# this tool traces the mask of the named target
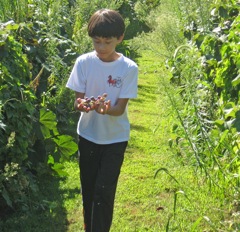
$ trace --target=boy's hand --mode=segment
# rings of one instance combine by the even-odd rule
[[[100,114],[107,114],[108,111],[111,107],[111,101],[109,100],[107,101],[101,102],[95,105],[95,111]]]
[[[77,103],[77,109],[84,112],[88,113],[90,111],[95,109],[95,105],[93,104],[89,105],[91,104],[88,104],[87,100],[79,98],[76,99]]]
[[[88,113],[89,111],[94,110],[99,113],[102,114],[106,114],[108,110],[110,107],[110,100],[105,102],[107,95],[105,92],[102,96],[98,96],[96,99],[93,95],[91,98],[85,97],[84,99],[82,98],[77,98],[76,101],[76,108],[80,111]]]

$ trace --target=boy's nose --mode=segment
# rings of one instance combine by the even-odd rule
[[[104,50],[105,46],[102,42],[101,45],[100,43],[98,47],[100,50]]]

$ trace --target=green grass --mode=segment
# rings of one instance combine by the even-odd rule
[[[209,197],[208,189],[204,186],[200,186],[191,167],[182,165],[179,158],[171,151],[168,145],[168,140],[170,137],[170,131],[174,118],[163,84],[167,86],[167,81],[168,75],[161,60],[153,54],[145,51],[139,61],[139,95],[137,99],[130,102],[129,112],[132,130],[131,131],[131,137],[126,155],[119,182],[118,191],[116,197],[115,213],[112,231],[126,231],[130,232],[137,231],[165,231],[169,218],[171,218],[170,225],[171,231],[190,231],[194,223],[199,217],[210,214],[215,214],[215,212],[211,212],[211,208],[217,208],[216,202]],[[159,168],[165,168],[178,180],[179,184],[174,181],[166,172],[160,171],[156,178],[153,177]],[[175,219],[172,216],[174,212],[174,206],[175,192],[181,190],[184,192],[178,194]],[[202,221],[201,231],[210,227],[207,222]]]
[[[120,177],[116,196],[114,218],[111,232],[141,232],[146,231],[151,232],[174,231],[215,231],[217,227],[223,231],[231,231],[222,226],[220,222],[227,213],[220,206],[220,202],[213,197],[200,173],[192,167],[183,162],[181,158],[171,151],[168,145],[168,140],[171,136],[171,127],[175,120],[164,86],[168,85],[168,72],[164,67],[163,61],[152,53],[143,50],[142,55],[138,60],[139,70],[139,87],[138,98],[130,101],[129,106],[129,117],[131,124],[131,135]],[[65,178],[45,178],[41,183],[41,193],[35,202],[38,207],[34,207],[23,213],[15,213],[10,218],[0,222],[0,231],[7,232],[21,231],[42,232],[46,231],[61,232],[76,232],[83,231],[82,205],[80,191],[78,161],[74,158],[71,162],[65,163],[65,169],[69,176]],[[154,178],[157,169],[159,174]]]
[[[138,98],[130,101],[129,106],[129,117],[131,124],[131,138],[125,155],[125,159],[119,180],[115,204],[114,218],[111,231],[115,232],[170,231],[214,231],[210,224],[218,224],[223,213],[219,209],[219,203],[211,195],[206,184],[201,177],[197,177],[196,173],[193,168],[183,164],[178,156],[171,151],[168,145],[171,127],[174,121],[174,115],[165,92],[163,84],[167,86],[168,72],[164,69],[164,65],[160,58],[154,56],[154,54],[144,51],[141,58],[138,59],[139,71],[139,89]],[[67,228],[69,232],[79,231],[82,226],[82,215],[81,196],[76,195],[74,199],[65,197],[64,203],[67,211],[67,219],[70,223]],[[69,163],[66,168],[71,170],[69,178],[65,181],[61,182],[60,186],[64,189],[77,188],[79,183],[78,176],[78,165],[75,163]],[[158,175],[154,178],[155,172],[161,168],[165,168],[159,171]],[[178,182],[178,183],[167,174],[166,169]],[[174,201],[176,205],[174,210]]]

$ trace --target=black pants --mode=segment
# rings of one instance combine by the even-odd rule
[[[78,145],[79,149],[79,157],[80,177],[82,192],[83,208],[85,228],[86,232],[109,232],[111,226],[113,214],[114,202],[117,183],[124,157],[124,153],[127,146],[127,142],[123,142],[105,145],[96,144],[85,139],[79,136],[79,141]]]

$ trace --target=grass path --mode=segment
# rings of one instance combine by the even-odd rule
[[[130,101],[129,106],[129,114],[131,125],[131,135],[120,177],[116,197],[114,217],[111,232],[155,232],[174,231],[179,232],[226,231],[228,230],[216,230],[215,225],[221,228],[219,221],[226,215],[225,210],[220,207],[216,199],[212,196],[205,183],[204,179],[199,177],[193,168],[188,164],[187,159],[178,156],[168,147],[168,139],[172,136],[170,132],[174,119],[164,85],[167,84],[167,90],[175,94],[166,81],[168,73],[164,68],[164,61],[147,51],[142,51],[142,57],[138,58],[139,72],[139,87],[138,98]],[[69,174],[67,178],[47,177],[40,180],[40,191],[33,201],[29,200],[29,207],[23,211],[14,213],[4,221],[0,220],[0,232],[7,232],[79,232],[83,231],[82,205],[80,193],[79,172],[77,161],[74,157],[71,162],[64,163],[65,171]],[[155,172],[161,168],[158,174],[154,179]],[[167,172],[173,176],[177,181],[170,177]]]
[[[112,232],[151,231],[159,231],[163,210],[156,211],[158,208],[164,205],[160,197],[160,192],[161,180],[158,178],[154,179],[155,172],[168,160],[171,155],[167,142],[169,135],[170,120],[166,98],[160,91],[158,81],[158,73],[161,74],[162,70],[162,65],[159,60],[155,59],[149,54],[145,53],[142,57],[138,59],[139,71],[139,85],[138,98],[130,101],[129,106],[129,117],[131,124],[131,137],[126,154],[119,181],[116,197],[114,219],[112,227]],[[78,230],[82,223],[81,207],[80,197],[78,195],[75,206],[68,206],[66,200],[66,207],[70,208],[69,221],[70,221],[69,230],[73,232]],[[76,182],[75,175],[75,165],[71,164],[67,167],[68,173],[70,168],[74,168],[69,177],[67,182],[63,183],[63,188],[70,187],[72,182],[72,187],[76,189]],[[164,199],[168,201],[170,193],[165,193]],[[69,199],[71,205],[73,203],[72,199]],[[151,226],[153,230],[149,230]]]
[[[169,131],[171,120],[168,108],[166,96],[159,85],[158,76],[164,77],[163,66],[160,60],[153,57],[151,53],[144,52],[141,58],[138,59],[139,71],[139,86],[138,99],[130,101],[129,110],[129,114],[131,125],[131,138],[119,182],[118,192],[116,198],[115,219],[113,223],[112,231],[124,231],[128,232],[135,231],[159,231],[162,215],[166,209],[164,201],[169,199],[169,192],[162,199],[160,194],[162,184],[159,178],[154,179],[155,172],[166,163],[172,155],[169,149],[167,141],[169,137]]]
[[[157,57],[147,51],[138,59],[139,71],[139,87],[138,98],[130,101],[129,108],[129,117],[131,124],[131,137],[120,177],[116,197],[113,226],[111,232],[140,232],[144,231],[153,232],[157,232],[166,231],[168,227],[172,229],[171,231],[204,231],[202,230],[193,230],[198,227],[206,229],[211,228],[203,216],[211,214],[213,221],[215,213],[211,209],[215,207],[216,203],[207,191],[206,186],[200,187],[200,180],[196,178],[192,169],[181,163],[179,158],[169,149],[168,140],[170,137],[170,131],[173,120],[171,109],[164,87],[161,83],[165,83],[167,72],[164,68],[163,62]],[[76,194],[72,199],[66,196],[65,205],[69,224],[68,231],[73,232],[78,231],[82,227],[81,202],[80,196]],[[61,188],[70,188],[74,189],[78,188],[78,171],[77,164],[70,162],[66,168],[70,175],[68,179],[61,184]],[[156,178],[153,177],[159,168],[166,168],[162,171],[160,171]],[[171,178],[166,172],[166,170],[177,179],[178,183]],[[176,206],[174,211],[174,199]],[[176,191],[180,194],[175,195]]]

